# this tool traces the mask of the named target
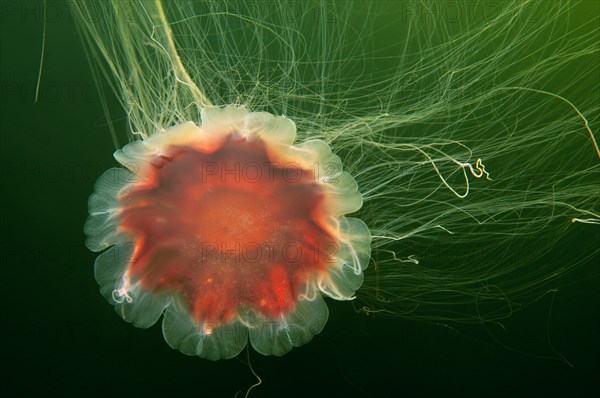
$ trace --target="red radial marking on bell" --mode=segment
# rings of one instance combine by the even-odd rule
[[[133,236],[136,246],[136,253],[129,266],[130,276],[149,291],[169,291],[180,295],[197,321],[212,322],[228,322],[243,308],[251,308],[273,319],[293,310],[298,296],[315,273],[325,271],[330,258],[326,254],[336,241],[327,231],[327,214],[326,197],[321,187],[314,179],[314,173],[295,164],[276,164],[270,160],[265,142],[259,139],[248,140],[232,134],[221,147],[208,154],[193,147],[173,146],[161,161],[150,167],[144,182],[137,184],[122,198],[121,227]]]

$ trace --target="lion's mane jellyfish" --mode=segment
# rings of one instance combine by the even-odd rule
[[[370,256],[371,233],[361,220],[343,216],[362,207],[362,197],[352,176],[342,170],[341,161],[323,140],[310,140],[294,145],[296,126],[290,119],[249,111],[242,107],[211,108],[202,109],[200,126],[187,122],[156,133],[143,140],[134,141],[115,153],[115,158],[126,168],[112,168],[101,176],[89,201],[90,216],[86,224],[87,246],[94,251],[103,251],[95,262],[95,275],[104,296],[113,304],[122,318],[141,328],[152,326],[164,312],[163,333],[168,344],[184,353],[214,360],[235,357],[250,342],[256,351],[266,355],[283,355],[293,347],[305,344],[324,327],[329,314],[321,294],[337,300],[350,300],[361,285]]]

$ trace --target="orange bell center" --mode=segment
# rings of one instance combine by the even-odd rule
[[[336,241],[329,232],[326,195],[311,170],[300,168],[298,164],[272,161],[276,151],[259,138],[247,139],[232,133],[219,148],[207,152],[192,146],[172,146],[167,153],[144,170],[143,181],[135,184],[121,199],[121,228],[131,236],[137,249],[129,264],[129,273],[134,281],[139,281],[143,289],[154,292],[166,291],[176,293],[196,321],[221,323],[230,321],[243,311],[254,311],[272,320],[294,310],[295,303],[311,278],[320,272],[325,272]]]

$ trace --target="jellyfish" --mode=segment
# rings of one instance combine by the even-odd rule
[[[258,353],[279,355],[308,342],[324,328],[328,316],[324,300],[349,300],[358,313],[440,322],[474,323],[501,322],[525,304],[543,296],[564,276],[597,257],[598,189],[600,153],[594,131],[600,110],[593,94],[600,91],[596,70],[598,15],[581,22],[576,15],[587,14],[588,3],[509,2],[468,6],[431,1],[386,3],[330,2],[285,3],[227,2],[76,2],[73,8],[98,81],[107,81],[124,109],[130,133],[125,137],[109,123],[120,168],[112,168],[99,178],[89,203],[90,215],[85,227],[89,249],[101,252],[94,267],[102,293],[124,319],[143,329],[163,318],[163,334],[170,345],[184,353],[210,359],[233,358],[249,343]],[[563,236],[580,233],[585,243],[577,252],[565,254]]]

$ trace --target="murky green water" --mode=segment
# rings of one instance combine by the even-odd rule
[[[97,176],[116,163],[111,156],[114,149],[94,82],[68,8],[61,2],[50,2],[40,102],[34,103],[42,34],[40,2],[2,2],[1,33],[0,171],[2,179],[2,257],[4,289],[3,333],[6,365],[15,372],[6,376],[1,388],[7,395],[198,396],[233,396],[256,382],[245,363],[245,351],[239,360],[212,362],[185,356],[165,345],[159,325],[144,331],[123,322],[100,295],[92,272],[95,255],[85,248],[82,227],[87,215],[87,200]],[[457,325],[449,322],[429,323],[356,313],[353,303],[328,301],[331,315],[325,330],[310,343],[280,358],[264,357],[251,352],[252,365],[264,383],[250,396],[396,396],[400,395],[501,396],[521,393],[591,395],[600,388],[596,375],[600,368],[600,285],[597,249],[580,267],[548,285],[547,293],[502,323],[504,328],[492,322],[476,325]],[[559,240],[560,250],[539,258],[533,268],[575,257],[600,241],[599,229],[577,224]],[[590,128],[598,130],[598,94],[585,89],[600,86],[600,70],[587,85],[576,84],[568,94],[595,109]],[[574,21],[600,17],[600,4],[590,1],[580,8]],[[552,83],[558,87],[572,84],[574,71],[558,71]],[[105,94],[113,116],[121,113],[120,107],[111,93]],[[116,127],[126,131],[125,119],[114,121]],[[594,31],[600,43],[600,28]],[[600,56],[596,45],[597,69]]]

